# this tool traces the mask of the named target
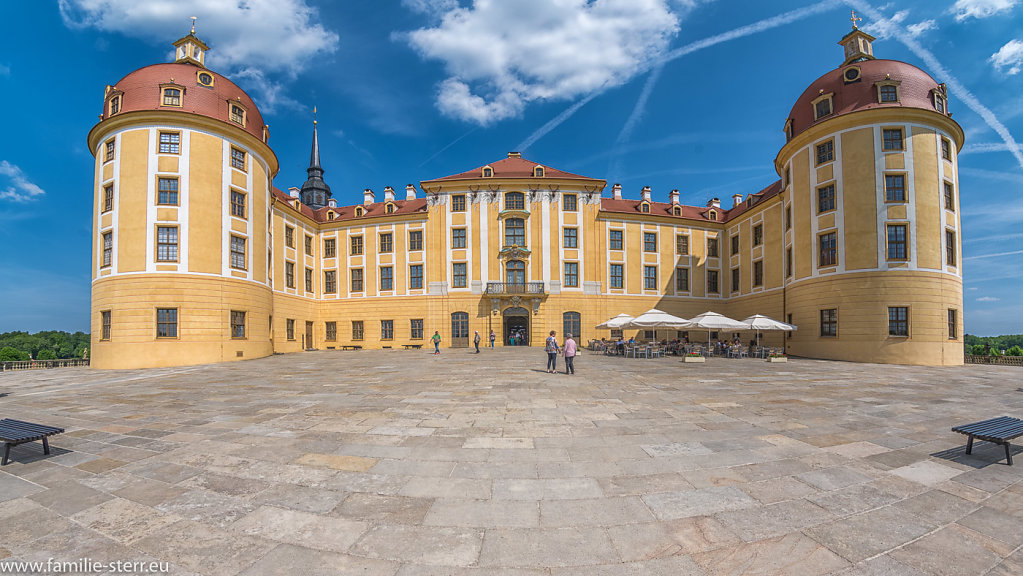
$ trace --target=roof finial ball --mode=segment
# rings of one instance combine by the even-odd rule
[[[317,123],[317,118],[316,120],[317,112],[317,108],[315,105],[313,111],[314,119],[313,121],[314,127]]]
[[[191,25],[190,34],[194,35],[195,33],[195,23],[197,19],[197,17],[196,16],[192,16],[190,17],[191,21]]]
[[[857,23],[858,21],[862,21],[862,18],[856,16],[855,10],[851,11],[851,17],[850,19],[852,23],[852,28],[855,29],[853,30],[858,29]]]

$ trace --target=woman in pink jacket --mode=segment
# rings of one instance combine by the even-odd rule
[[[565,375],[570,373],[574,375],[574,358],[577,353],[577,344],[573,338],[571,333],[567,333],[563,349],[566,367]]]

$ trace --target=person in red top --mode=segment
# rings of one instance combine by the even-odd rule
[[[577,344],[573,338],[571,333],[566,334],[566,338],[563,349],[563,353],[565,361],[565,374],[570,374],[574,375],[574,358],[577,354]]]

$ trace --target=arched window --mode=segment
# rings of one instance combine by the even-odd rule
[[[581,330],[581,315],[577,312],[563,312],[563,333],[566,338],[568,334],[571,334],[573,338],[577,343],[582,341],[580,332]]]
[[[534,177],[540,178],[544,177],[544,168],[541,166],[537,166],[535,167],[534,168]]]
[[[646,202],[643,202],[640,206],[640,208],[641,212],[648,213],[650,212],[650,204]]]
[[[486,178],[493,177],[493,169],[488,166],[483,168],[482,172],[482,176]]]
[[[525,262],[517,260],[512,260],[506,263],[506,283],[515,284],[523,284],[526,282],[525,275]]]
[[[510,218],[505,221],[505,246],[526,246],[525,235],[525,226],[524,219],[518,218]]]
[[[362,207],[356,207],[355,212],[355,217],[359,217],[363,216],[364,211]]]
[[[391,203],[387,203],[389,204],[386,204],[385,212],[389,214],[395,212],[395,205]]]
[[[672,214],[675,216],[681,216],[681,207],[679,206],[673,206],[672,209]]]
[[[525,210],[524,194],[520,192],[509,192],[505,194],[505,209],[520,210]]]

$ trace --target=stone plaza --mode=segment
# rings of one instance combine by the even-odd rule
[[[0,474],[0,563],[63,561],[157,561],[174,574],[339,574],[425,576],[816,574],[875,575],[1017,575],[1023,573],[1023,466],[1007,466],[1002,447],[980,442],[965,456],[966,437],[950,432],[952,426],[1002,415],[1023,416],[1023,371],[1005,366],[916,367],[792,359],[782,365],[759,360],[711,358],[704,364],[684,364],[680,358],[626,359],[585,353],[576,361],[577,375],[546,374],[543,351],[531,347],[482,351],[320,351],[196,367],[118,371],[77,368],[0,374],[0,416],[64,427],[66,432],[51,438],[52,454],[44,457],[39,443],[18,445]]]

